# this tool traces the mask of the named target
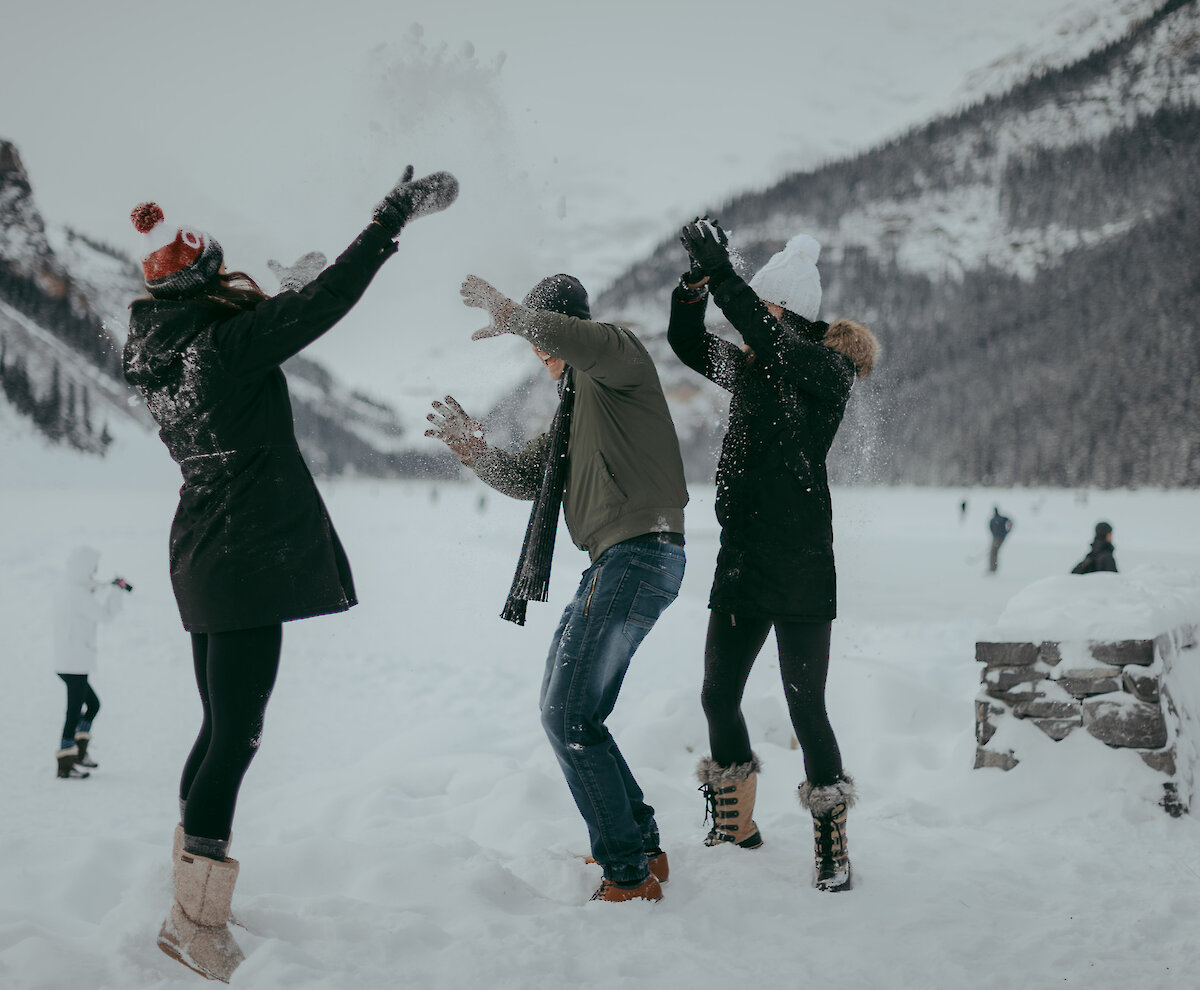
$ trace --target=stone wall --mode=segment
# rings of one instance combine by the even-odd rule
[[[1000,719],[1012,717],[1032,725],[1057,742],[1079,729],[1109,747],[1134,749],[1149,767],[1165,775],[1163,806],[1174,815],[1187,809],[1193,790],[1194,756],[1200,745],[1200,701],[1190,683],[1196,679],[1190,668],[1200,663],[1195,626],[1183,626],[1152,639],[1109,642],[977,642],[975,659],[984,665],[981,675],[982,687],[976,701],[976,767],[1012,768],[1020,761],[1013,750],[988,748]]]

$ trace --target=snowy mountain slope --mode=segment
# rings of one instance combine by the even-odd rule
[[[1192,441],[1200,415],[1185,396],[1184,378],[1165,369],[1191,368],[1197,340],[1196,293],[1186,269],[1198,200],[1194,163],[1200,150],[1200,4],[1174,0],[1087,58],[1026,80],[1007,93],[937,120],[864,155],[791,176],[769,190],[734,198],[717,211],[748,274],[797,231],[811,232],[823,243],[824,314],[862,317],[877,331],[886,352],[876,376],[860,389],[838,449],[840,476],[928,482],[1127,483],[1191,484],[1200,479],[1200,451]],[[622,276],[598,301],[598,308],[653,326],[661,322],[683,255],[673,237]],[[694,472],[707,463],[721,432],[710,389],[697,407],[675,406],[683,431],[697,439],[688,456]],[[996,387],[979,391],[973,383],[991,380]],[[1024,456],[1002,455],[1001,448],[1025,450]]]
[[[855,158],[789,177],[770,189],[731,199],[717,211],[726,227],[738,235],[735,244],[752,270],[799,229],[812,233],[823,245],[822,261],[827,264],[852,251],[921,275],[959,274],[988,262],[1029,275],[1037,265],[1051,263],[1087,238],[1118,236],[1122,224],[1063,232],[1055,226],[1013,230],[1004,213],[1003,178],[1009,161],[1039,150],[1091,144],[1162,109],[1194,107],[1200,99],[1200,7],[1192,0],[1173,0],[1125,37],[1066,67],[1027,79],[1001,97],[988,96],[979,104],[929,124]],[[658,246],[651,260],[634,266],[600,297],[605,305],[636,312],[663,301],[676,275],[678,246],[673,236]]]

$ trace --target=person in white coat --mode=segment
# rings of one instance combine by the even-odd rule
[[[123,595],[133,589],[124,579],[118,577],[109,582],[99,582],[95,576],[100,554],[91,547],[81,546],[71,551],[55,605],[54,626],[54,669],[67,686],[67,705],[60,746],[56,753],[59,778],[87,778],[89,773],[78,768],[98,766],[87,755],[93,721],[100,708],[100,702],[88,679],[97,669],[97,625],[114,617],[121,607]]]

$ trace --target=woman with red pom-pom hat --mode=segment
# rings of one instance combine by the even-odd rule
[[[413,181],[411,166],[374,211],[373,220],[337,260],[306,285],[268,297],[246,273],[225,271],[221,246],[209,235],[186,227],[169,228],[158,204],[142,203],[131,212],[135,228],[151,240],[142,262],[148,295],[133,302],[124,358],[124,375],[144,399],[170,455],[179,465],[184,479],[169,541],[170,574],[183,626],[191,635],[194,669],[203,711],[201,729],[183,769],[179,794],[181,814],[174,852],[175,901],[157,939],[163,951],[208,978],[227,981],[243,957],[226,924],[239,864],[226,856],[238,790],[259,743],[265,710],[279,666],[282,622],[349,609],[356,601],[348,561],[296,442],[286,380],[279,365],[331,328],[353,307],[384,262],[397,250],[395,241],[407,220],[447,208],[457,196],[458,182],[445,171]]]

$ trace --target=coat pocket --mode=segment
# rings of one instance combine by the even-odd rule
[[[628,496],[617,480],[616,475],[611,469],[602,452],[598,450],[595,452],[594,465],[598,477],[608,497],[622,504],[628,500]]]

